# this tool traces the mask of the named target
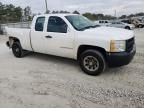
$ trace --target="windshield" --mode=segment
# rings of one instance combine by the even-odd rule
[[[66,18],[72,25],[75,29],[79,31],[87,29],[92,28],[98,27],[98,25],[96,25],[96,24],[85,17],[80,15],[68,15],[70,16],[66,16]]]

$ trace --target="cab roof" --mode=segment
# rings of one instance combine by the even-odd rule
[[[79,15],[77,14],[71,14],[67,13],[69,14],[46,14],[36,15],[36,17],[47,16],[57,16],[62,17],[72,15]]]

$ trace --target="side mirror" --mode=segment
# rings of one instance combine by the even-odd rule
[[[71,32],[71,30],[68,26],[67,28],[67,32]]]

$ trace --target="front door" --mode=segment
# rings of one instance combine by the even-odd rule
[[[45,26],[45,30],[38,36],[40,41],[42,42],[40,43],[36,43],[38,44],[42,47],[40,50],[38,47],[38,45],[36,49],[39,53],[40,52],[53,55],[65,57],[72,58],[74,57],[73,53],[74,43],[74,37],[73,32],[72,34],[69,30],[68,32],[68,26],[62,18],[55,16],[50,16],[50,17],[45,20],[47,20]]]

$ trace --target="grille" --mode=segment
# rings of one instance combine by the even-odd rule
[[[133,49],[135,42],[135,38],[132,38],[126,41],[126,52],[131,52]]]

